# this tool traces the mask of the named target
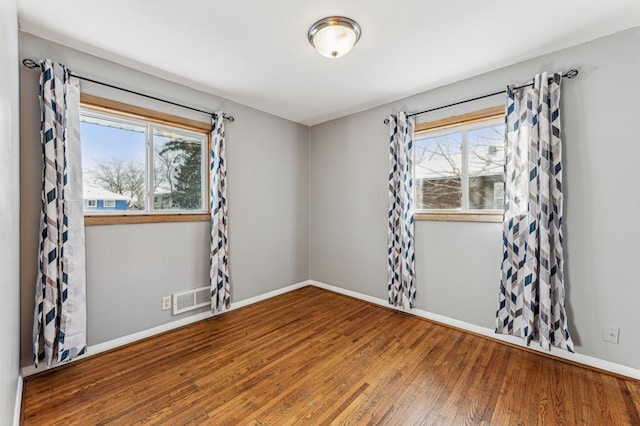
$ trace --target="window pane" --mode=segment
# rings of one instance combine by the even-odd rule
[[[158,129],[154,129],[153,133],[154,149],[154,201],[153,206],[155,210],[204,210],[202,186],[202,157],[203,147],[206,142],[204,138],[197,138],[187,135]]]
[[[469,183],[469,209],[486,209],[503,210],[504,194],[503,178],[504,172],[504,125],[493,126],[469,131],[467,135],[468,139]]]
[[[87,115],[81,115],[81,134],[84,187],[85,210],[93,214],[120,211],[142,211],[146,210],[145,183],[145,127],[103,118],[98,118]]]
[[[446,135],[417,140],[415,148],[415,171],[416,209],[460,209],[462,205],[461,176],[462,139],[460,132]]]

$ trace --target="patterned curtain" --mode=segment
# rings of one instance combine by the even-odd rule
[[[388,241],[388,291],[389,303],[394,306],[401,306],[406,309],[414,308],[416,295],[414,264],[414,231],[413,194],[413,149],[414,117],[407,117],[407,113],[401,112],[397,116],[393,115],[389,116],[390,134],[389,182]]]
[[[228,265],[227,215],[226,182],[225,138],[224,127],[224,113],[220,111],[213,116],[212,123],[212,138],[210,156],[210,205],[212,226],[211,235],[210,277],[211,295],[211,309],[213,313],[226,311],[230,306],[230,287]]]
[[[554,74],[550,80],[546,73],[536,75],[532,86],[507,91],[506,110],[506,125],[505,202],[503,232],[504,254],[503,258],[496,332],[523,337],[528,345],[532,339],[539,340],[542,347],[549,350],[551,345],[573,352],[573,344],[568,329],[564,302],[562,230],[563,213],[562,174],[562,156],[560,116],[560,86],[562,74]]]
[[[80,92],[78,79],[71,76],[69,71],[62,65],[47,60],[41,62],[40,93],[41,115],[41,139],[43,151],[43,184],[41,210],[38,278],[36,284],[33,335],[34,365],[38,365],[39,358],[43,356],[46,367],[50,367],[54,356],[57,362],[69,361],[86,351],[86,283],[82,175],[79,111]]]

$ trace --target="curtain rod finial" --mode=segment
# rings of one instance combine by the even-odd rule
[[[566,73],[566,77],[570,79],[576,77],[578,75],[579,71],[576,69],[571,69]]]
[[[235,121],[235,118],[232,116],[230,116],[225,113],[224,112],[222,116],[223,120],[229,121],[231,123]],[[218,115],[217,113],[210,113],[214,120],[215,119],[219,116]]]
[[[40,68],[40,65],[33,60],[28,58],[26,60],[25,58],[22,62],[24,66],[30,69]]]

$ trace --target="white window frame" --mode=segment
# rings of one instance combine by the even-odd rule
[[[208,180],[209,135],[203,132],[187,129],[180,126],[173,126],[127,115],[114,112],[95,109],[81,106],[80,111],[80,117],[85,116],[144,127],[145,131],[145,210],[84,210],[85,216],[107,216],[111,215],[126,216],[146,216],[179,215],[196,215],[209,214]],[[195,210],[165,209],[157,210],[153,209],[155,195],[153,185],[154,146],[153,133],[154,129],[171,132],[195,138],[202,140],[201,149],[201,168],[200,173],[201,181],[200,185],[202,205],[201,209]]]
[[[86,207],[89,208],[97,208],[97,199],[87,199],[87,203]]]
[[[416,131],[414,135],[414,153],[420,140],[457,133],[461,133],[461,189],[462,195],[460,208],[450,209],[415,209],[414,214],[416,220],[492,222],[501,222],[503,211],[499,209],[469,209],[469,181],[468,132],[482,128],[500,125],[504,125],[504,117],[494,117],[483,119],[474,119],[468,122],[463,121],[452,125],[446,124],[441,127],[427,130]],[[414,201],[417,197],[418,184],[414,183]],[[414,181],[415,183],[415,173],[416,161],[414,161]]]
[[[103,208],[115,208],[116,206],[116,200],[103,200]],[[107,206],[107,201],[110,204],[108,205]]]

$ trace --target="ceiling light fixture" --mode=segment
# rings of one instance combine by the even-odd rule
[[[353,20],[349,18],[337,16],[331,16],[320,20],[313,24],[309,30],[308,35],[308,40],[322,56],[329,58],[338,58],[347,54],[359,39],[361,34],[360,26]]]

